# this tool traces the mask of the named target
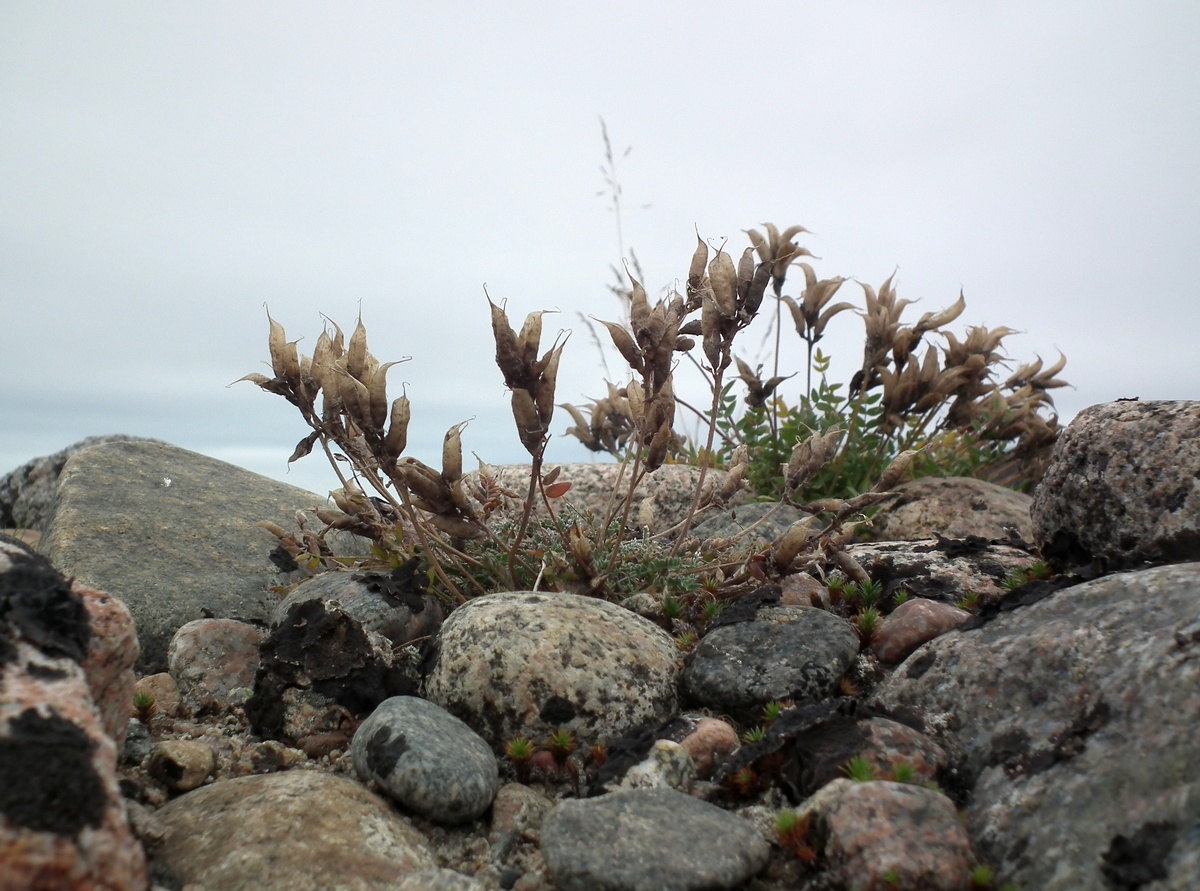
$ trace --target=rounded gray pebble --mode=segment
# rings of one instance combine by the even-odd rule
[[[564,799],[543,821],[540,843],[551,878],[561,891],[692,891],[737,887],[762,869],[769,859],[770,847],[762,835],[752,824],[710,803],[668,788],[619,791],[592,799]]]
[[[376,781],[384,793],[409,809],[435,822],[456,823],[476,819],[490,806],[499,788],[499,775],[496,759],[486,742],[464,723],[439,707],[421,698],[401,696],[385,700],[359,727],[352,742],[351,753],[355,770],[362,779]]]

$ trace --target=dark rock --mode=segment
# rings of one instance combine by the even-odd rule
[[[754,722],[762,705],[773,700],[793,699],[797,704],[816,702],[831,695],[859,652],[859,636],[849,623],[827,611],[805,606],[776,606],[759,610],[754,620],[721,625],[707,633],[690,655],[683,673],[683,688],[687,696],[694,702]]]
[[[363,780],[375,780],[387,795],[412,810],[436,822],[455,823],[476,819],[491,805],[499,787],[498,764],[489,746],[463,722],[428,701],[414,697],[394,697],[385,701],[364,721],[355,734],[351,749],[356,771]]]

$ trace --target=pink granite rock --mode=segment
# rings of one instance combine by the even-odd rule
[[[916,598],[903,603],[882,620],[870,646],[872,653],[884,664],[898,664],[908,657],[917,647],[953,629],[971,617],[969,612],[950,605],[922,598]]]
[[[266,635],[265,629],[233,619],[201,619],[186,623],[176,632],[168,648],[168,670],[179,685],[183,707],[190,715],[207,711],[223,711],[232,704],[231,695],[238,687],[247,692],[253,690],[259,659],[259,645]]]

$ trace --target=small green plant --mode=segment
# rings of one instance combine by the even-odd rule
[[[968,591],[963,593],[955,605],[962,609],[970,612],[978,610],[982,601],[981,595],[975,591]]]
[[[134,693],[132,700],[133,710],[134,717],[143,723],[150,719],[157,711],[156,700],[154,694],[146,690],[142,690]]]
[[[685,609],[685,604],[683,600],[675,596],[667,595],[662,598],[661,605],[664,616],[668,619],[674,620],[682,617]]]
[[[855,618],[855,625],[859,636],[864,644],[869,643],[875,637],[878,632],[881,620],[881,613],[873,607],[869,607],[860,611]]]
[[[760,742],[766,739],[767,733],[766,727],[760,725],[745,731],[742,736],[743,743],[750,744]]]
[[[891,771],[891,779],[895,782],[909,784],[915,783],[918,777],[918,773],[916,767],[911,762],[901,761],[892,766]]]
[[[867,782],[879,779],[879,771],[876,765],[869,758],[862,756],[855,756],[847,761],[842,767],[842,771],[852,782]]]
[[[545,747],[552,755],[560,768],[564,766],[576,747],[576,740],[574,735],[571,731],[559,728],[550,735]]]
[[[783,702],[776,700],[771,700],[762,707],[761,714],[762,723],[764,727],[768,727],[776,721],[784,711],[786,707]]]
[[[776,836],[783,851],[809,865],[814,864],[818,858],[811,835],[811,814],[806,812],[802,817],[790,808],[778,812],[775,821]]]
[[[894,868],[883,872],[882,879],[888,886],[898,886],[900,883],[900,877],[898,872]]]
[[[1001,587],[1006,591],[1012,592],[1028,583],[1029,578],[1024,570],[1014,570],[1008,574],[1001,583]]]
[[[990,867],[981,864],[976,866],[972,869],[969,877],[970,887],[973,891],[994,888],[995,876],[994,872]]]
[[[853,586],[849,599],[866,607],[874,607],[878,602],[882,594],[882,583],[872,580],[858,582]]]
[[[516,738],[507,742],[505,746],[505,756],[512,764],[520,782],[527,784],[536,748],[529,739],[523,738]]]
[[[893,596],[893,604],[897,607],[907,602],[910,597],[910,592],[906,589],[899,589]]]
[[[697,635],[692,630],[685,630],[674,637],[674,641],[676,646],[681,652],[686,653],[690,652],[696,645],[698,641]]]
[[[1044,580],[1049,578],[1053,575],[1053,571],[1049,565],[1044,561],[1039,559],[1034,561],[1027,569],[1028,577],[1032,580]]]

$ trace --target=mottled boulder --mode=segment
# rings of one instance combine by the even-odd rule
[[[1170,888],[1191,887],[1200,853],[1200,760],[1196,756],[1196,729],[1200,722],[1200,623],[1197,619],[1200,564],[1190,563],[1116,574],[1065,589],[1023,608],[1003,613],[977,627],[931,640],[901,665],[875,696],[878,705],[919,712],[951,755],[957,784],[968,794],[967,825],[981,860],[996,867],[1001,879],[1025,888],[1056,889],[1138,887],[1125,879],[1151,871]]]
[[[444,624],[436,642],[437,650],[426,684],[426,696],[463,720],[499,751],[507,741],[519,736],[541,740],[560,727],[572,731],[582,746],[613,737],[636,725],[669,717],[675,710],[679,659],[673,639],[652,623],[610,602],[560,593],[510,592],[477,597],[453,612]]]
[[[265,628],[232,619],[198,619],[184,625],[174,634],[168,649],[168,673],[177,683],[182,706],[189,715],[227,711],[232,705],[244,702],[253,688],[259,663],[259,648],[266,635]]]
[[[798,703],[816,702],[831,695],[859,652],[859,636],[847,621],[829,612],[812,607],[766,603],[747,611],[748,600],[726,610],[689,656],[683,675],[683,690],[692,702],[754,722],[763,704],[775,700],[791,699]]]
[[[660,788],[619,791],[588,800],[564,800],[543,819],[540,842],[551,878],[562,891],[695,891],[736,887],[766,866],[770,847],[755,826],[720,808],[672,789]]]
[[[456,823],[477,819],[491,804],[500,785],[496,758],[486,742],[460,720],[432,703],[416,697],[393,697],[383,702],[360,726],[354,736],[351,751],[356,772],[365,780],[374,780],[387,795],[411,810],[436,822]]]
[[[122,599],[136,620],[142,654],[137,667],[146,673],[165,669],[168,644],[178,627],[209,612],[212,617],[266,620],[279,598],[267,589],[287,580],[268,557],[277,542],[254,524],[267,519],[287,527],[294,524],[295,511],[322,505],[321,497],[196,453],[155,442],[115,440],[81,449],[69,457],[59,477],[53,516],[41,548],[63,573]]]
[[[889,888],[918,888],[924,891],[959,891],[967,886],[974,859],[970,843],[952,801],[942,794],[920,786],[886,781],[858,782],[837,778],[806,802],[800,813],[814,816],[815,834],[824,840],[823,853],[830,870],[846,887],[882,891]]]
[[[1027,542],[1032,540],[1032,525],[1030,514],[1032,499],[1029,495],[978,479],[961,477],[938,478],[926,477],[905,482],[890,490],[899,497],[883,504],[872,519],[871,534],[876,541],[914,541],[941,537],[956,539],[976,536],[991,540],[1008,540],[1014,533]]]
[[[0,864],[0,889],[53,888],[141,889],[146,881],[144,856],[130,829],[116,774],[118,746],[112,737],[124,737],[129,705],[127,698],[118,733],[109,727],[114,709],[98,710],[84,665],[93,643],[92,615],[79,586],[64,579],[44,558],[12,545],[0,543]],[[110,676],[121,676],[136,656],[135,646],[122,666],[114,653],[105,666]],[[115,694],[111,682],[100,689],[100,695],[129,697],[130,690],[121,685]]]
[[[1035,540],[1047,558],[1075,565],[1096,561],[1103,567],[1118,569],[1147,561],[1188,561],[1200,559],[1200,401],[1150,402],[1122,401],[1093,406],[1078,414],[1056,444],[1047,474],[1035,492],[1032,513]]]
[[[436,867],[424,836],[380,798],[350,779],[309,771],[294,771],[220,781],[193,791],[169,802],[157,813],[165,828],[157,855],[183,883],[228,891],[291,891],[302,888],[319,888],[331,891],[389,891],[407,875]]]

